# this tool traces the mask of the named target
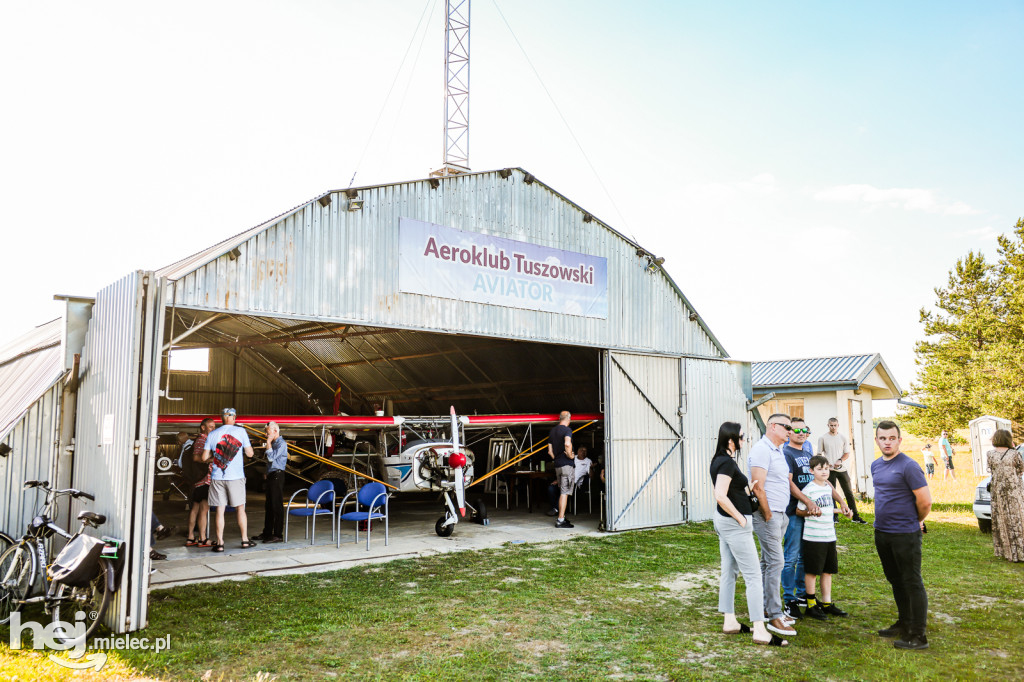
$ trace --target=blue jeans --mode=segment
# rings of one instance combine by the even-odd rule
[[[802,534],[804,522],[803,518],[795,514],[789,518],[787,529],[784,536],[784,565],[781,577],[781,582],[783,590],[783,598],[786,602],[806,597],[804,579],[804,568],[801,547]]]

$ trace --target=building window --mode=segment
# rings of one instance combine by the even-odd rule
[[[772,414],[786,414],[793,418],[804,418],[804,400],[802,399],[777,399],[769,401],[759,406],[758,409],[763,421],[767,421]]]
[[[175,372],[183,372],[204,373],[209,372],[209,348],[199,348],[197,349],[172,349],[169,354],[168,369]]]

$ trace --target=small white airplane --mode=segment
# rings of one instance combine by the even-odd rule
[[[465,492],[475,479],[475,454],[466,445],[465,431],[494,431],[519,427],[553,425],[558,423],[558,414],[511,414],[458,416],[453,405],[447,417],[434,416],[406,417],[399,416],[295,415],[237,415],[236,424],[255,431],[261,430],[270,421],[276,421],[285,437],[318,438],[317,454],[289,444],[290,460],[311,459],[310,466],[289,466],[289,472],[302,478],[304,471],[321,463],[336,467],[358,476],[381,482],[396,493],[431,491],[440,493],[444,503],[443,515],[435,522],[435,532],[442,537],[448,537],[469,508],[472,520],[488,525],[486,506],[480,500],[468,505]],[[355,441],[365,431],[377,431],[376,446],[369,455],[371,472],[378,474],[377,478],[333,461],[329,452],[333,432]],[[192,432],[207,415],[162,415],[157,418],[160,433],[170,433],[182,430]],[[573,422],[592,422],[604,420],[601,414],[573,414]]]

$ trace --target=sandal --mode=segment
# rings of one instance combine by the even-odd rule
[[[241,545],[242,548],[245,549],[252,548],[257,546],[257,543],[251,540],[246,539],[248,540],[243,541]]]
[[[739,629],[733,630],[724,630],[723,628],[723,633],[730,635],[743,633],[744,634],[752,633],[752,629],[747,625],[743,623],[739,623]]]
[[[196,546],[202,548],[208,548],[212,546],[210,539],[206,538],[201,538],[196,541]]]
[[[225,551],[224,546],[223,544],[213,543],[211,543],[211,551],[216,552],[223,552]]]
[[[788,641],[779,637],[778,635],[772,634],[770,640],[766,641],[755,639],[753,640],[755,644],[760,645],[782,647],[786,647],[790,646]]]
[[[187,547],[191,547],[196,546],[200,543],[197,539],[191,538],[186,538],[186,540],[184,546]]]

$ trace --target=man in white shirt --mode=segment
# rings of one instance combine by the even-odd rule
[[[751,489],[759,501],[759,508],[753,514],[754,531],[758,536],[761,547],[761,563],[765,614],[768,621],[766,628],[781,636],[793,636],[797,634],[784,617],[781,595],[781,575],[784,565],[783,539],[788,520],[785,511],[790,500],[792,475],[788,461],[781,448],[792,429],[789,416],[784,414],[773,414],[768,418],[765,435],[752,447],[748,458]]]
[[[835,488],[841,486],[848,506],[853,511],[852,522],[860,524],[867,523],[859,515],[854,494],[849,475],[848,462],[851,452],[850,446],[845,436],[838,432],[839,423],[836,417],[828,419],[828,433],[819,436],[816,454],[823,456],[829,461],[830,469],[829,481]]]

